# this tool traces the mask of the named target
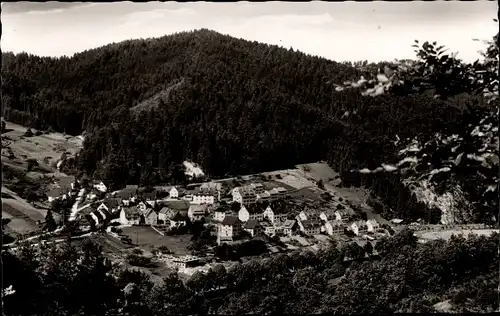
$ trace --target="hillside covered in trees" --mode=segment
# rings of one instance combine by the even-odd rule
[[[489,109],[483,98],[472,94],[470,85],[463,85],[463,64],[454,59],[440,70],[455,69],[450,76],[458,79],[445,86],[435,84],[435,90],[442,94],[439,98],[420,90],[410,94],[408,89],[396,89],[393,93],[364,98],[359,89],[337,89],[361,77],[372,78],[384,64],[356,67],[349,63],[340,63],[273,46],[238,39],[207,30],[199,30],[152,39],[127,41],[60,58],[43,58],[26,54],[2,54],[3,115],[7,120],[41,129],[50,129],[75,135],[85,132],[84,148],[77,158],[66,163],[66,170],[103,179],[115,189],[134,183],[145,185],[163,182],[178,182],[182,180],[179,164],[186,160],[196,161],[212,178],[287,168],[299,163],[326,160],[340,172],[344,185],[364,185],[372,189],[373,195],[380,200],[387,217],[402,217],[406,219],[431,218],[438,222],[439,216],[428,216],[433,209],[423,203],[403,184],[401,175],[380,173],[376,175],[363,176],[356,171],[363,168],[374,169],[397,158],[402,145],[394,142],[396,136],[404,141],[417,138],[424,143],[434,139],[439,132],[447,135],[464,134],[463,126],[476,126]],[[460,180],[448,182],[444,187],[457,185],[456,181],[469,182],[469,189],[464,189],[464,199],[480,199],[474,188],[481,186],[484,179],[479,176],[472,180],[462,167]],[[495,205],[472,208],[479,216],[471,216],[468,221],[492,220]],[[442,159],[436,155],[432,161],[437,169]],[[434,82],[442,82],[443,77],[433,76]],[[419,59],[430,58],[420,54]]]

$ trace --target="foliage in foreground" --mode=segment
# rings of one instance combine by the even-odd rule
[[[439,240],[422,244],[417,242],[411,231],[405,230],[388,239],[379,241],[375,248],[381,256],[364,261],[345,262],[344,257],[360,251],[355,244],[339,249],[334,245],[317,253],[306,251],[253,260],[243,264],[238,263],[227,269],[219,264],[206,274],[196,273],[184,284],[175,272],[164,278],[162,283],[154,284],[146,274],[136,271],[114,269],[105,260],[99,247],[88,239],[79,250],[67,243],[59,249],[49,247],[37,250],[23,246],[17,255],[4,252],[4,287],[12,285],[14,293],[4,298],[6,315],[153,315],[179,314],[186,315],[210,313],[225,314],[269,313],[276,312],[308,314],[326,312],[357,313],[430,312],[434,304],[449,299],[456,312],[491,312],[499,307],[497,281],[499,277],[498,233],[489,237],[472,235],[468,237],[452,237],[449,241]]]

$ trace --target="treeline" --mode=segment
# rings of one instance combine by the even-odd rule
[[[15,293],[4,297],[4,314],[10,315],[166,315],[279,313],[292,314],[339,313],[343,314],[412,312],[431,312],[436,303],[449,301],[454,312],[491,312],[498,309],[498,233],[491,236],[452,237],[449,241],[439,240],[422,244],[417,242],[412,232],[405,230],[388,239],[380,240],[373,249],[352,244],[339,248],[334,245],[316,253],[305,251],[253,260],[243,264],[238,263],[227,269],[219,264],[206,274],[196,273],[183,283],[174,272],[155,285],[148,276],[139,272],[116,270],[105,260],[99,247],[91,241],[84,242],[81,251],[67,242],[60,248],[42,248],[38,257],[36,248],[22,246],[17,256],[4,252],[3,261],[5,271],[3,283],[5,288],[11,285]],[[373,254],[366,260],[365,253]]]
[[[340,172],[344,185],[361,184],[360,176],[350,170],[375,167],[393,159],[398,148],[392,143],[396,134],[403,138],[429,138],[441,130],[454,131],[467,123],[468,108],[420,94],[406,95],[384,95],[373,98],[363,98],[357,90],[337,92],[334,85],[363,76],[369,77],[379,65],[364,65],[358,68],[274,46],[237,39],[206,30],[171,35],[156,39],[127,41],[76,54],[70,58],[45,58],[24,54],[3,54],[5,81],[3,100],[5,117],[19,123],[74,134],[86,131],[85,147],[76,160],[65,164],[65,171],[101,178],[114,189],[130,184],[148,185],[163,182],[182,183],[183,176],[179,166],[186,159],[199,163],[205,172],[213,178],[288,168],[300,163],[325,160]],[[396,208],[393,215],[410,214],[412,219],[420,217],[414,202],[404,208]],[[396,184],[390,189],[402,196],[412,196],[405,187]],[[386,184],[398,182],[374,179],[372,184],[383,181],[382,193]],[[461,103],[473,103],[473,99],[463,96]],[[382,202],[387,204],[392,197],[382,196]]]

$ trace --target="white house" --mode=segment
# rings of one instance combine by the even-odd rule
[[[265,191],[256,195],[256,200],[262,202],[270,202],[271,200],[271,196],[269,192]]]
[[[296,222],[295,220],[286,220],[283,224],[278,227],[276,227],[276,230],[278,230],[284,235],[289,237],[292,236],[293,232],[293,228]]]
[[[331,220],[335,220],[337,219],[334,210],[329,210],[321,212],[319,216],[321,220],[327,222]]]
[[[350,215],[348,211],[346,210],[336,210],[335,213],[335,219],[340,221],[347,222],[349,219]]]
[[[363,221],[358,221],[351,223],[350,228],[353,233],[358,236],[363,234],[367,232],[367,226],[365,222]]]
[[[328,235],[332,236],[336,236],[343,235],[345,226],[343,222],[341,221],[334,220],[330,220],[326,222],[324,226],[326,231]]]
[[[320,234],[321,230],[321,223],[317,220],[302,220],[297,222],[299,226],[299,227],[302,232],[308,235],[315,235]]]
[[[169,190],[169,194],[170,198],[178,198],[179,196],[179,192],[175,186],[174,186]]]
[[[238,217],[240,221],[245,222],[252,220],[262,221],[264,218],[264,210],[261,205],[256,204],[252,204],[248,206],[243,205],[240,209],[238,213]]]
[[[103,202],[97,207],[97,211],[104,210],[109,212],[110,210],[108,206]]]
[[[263,185],[260,183],[253,183],[249,185],[251,186],[250,187],[254,192],[255,194],[259,194],[264,193],[265,190]]]
[[[227,212],[228,214],[228,211],[222,208],[219,208],[214,211],[213,216],[214,220],[217,221],[222,222],[224,219],[226,215]]]
[[[275,225],[280,222],[282,222],[286,220],[288,215],[287,215],[286,211],[283,206],[277,205],[269,205],[265,210],[263,213],[264,217],[265,218],[269,220],[273,225]]]
[[[121,209],[119,219],[120,224],[125,225],[139,225],[141,217],[141,212],[135,206],[133,207],[126,207]]]
[[[379,230],[380,226],[379,223],[375,220],[373,219],[371,219],[366,221],[367,231],[370,232],[375,232],[378,228]]]
[[[193,204],[208,204],[213,205],[215,202],[215,198],[214,196],[207,193],[201,193],[202,192],[192,195],[191,202]]]
[[[266,222],[262,222],[261,225],[263,229],[264,234],[268,235],[266,236],[274,237],[276,233],[275,231],[275,227],[271,224]]]
[[[241,223],[237,217],[233,216],[225,216],[223,221],[218,225],[217,236],[217,242],[220,246],[220,244],[225,241],[231,241],[238,236],[241,230]]]
[[[97,190],[104,193],[107,192],[107,186],[101,181],[96,181],[95,183],[94,181],[93,187]]]
[[[254,192],[245,187],[238,187],[232,190],[233,201],[236,202],[240,203],[242,205],[247,205],[251,204],[256,203],[256,196]]]

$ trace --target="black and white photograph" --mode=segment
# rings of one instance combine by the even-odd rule
[[[500,313],[499,156],[499,6],[497,1],[471,1],[147,2],[19,2],[1,2],[1,215],[1,314],[11,316],[44,316],[271,315],[434,313]]]

